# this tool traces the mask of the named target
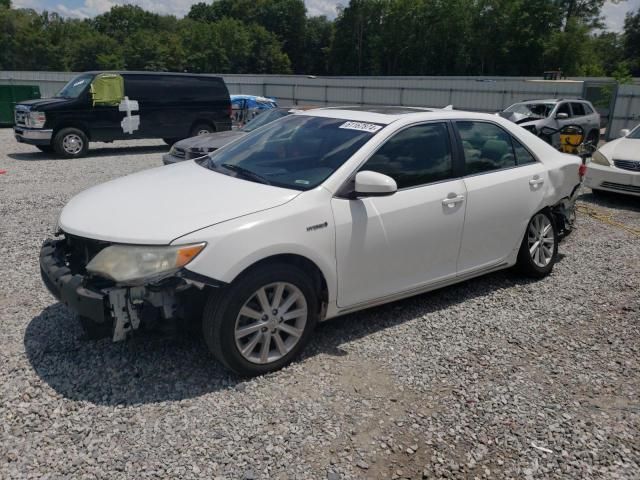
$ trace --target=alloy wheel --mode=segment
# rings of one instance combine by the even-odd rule
[[[553,228],[550,220],[545,214],[539,213],[533,217],[528,228],[528,243],[529,253],[533,262],[539,267],[544,268],[553,260],[555,239]]]
[[[285,282],[277,282],[262,287],[253,293],[241,308],[235,323],[235,338],[236,346],[242,357],[252,363],[265,364],[274,362],[285,356],[298,344],[304,332],[308,316],[307,302],[301,290],[293,284]]]

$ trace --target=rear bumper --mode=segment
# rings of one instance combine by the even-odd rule
[[[610,167],[589,162],[585,180],[585,186],[594,189],[629,194],[629,195],[640,196],[640,172],[636,172],[617,168],[612,166]]]
[[[40,254],[40,269],[43,282],[54,297],[80,315],[88,318],[95,322],[100,323],[111,320],[107,312],[106,295],[102,292],[89,289],[84,286],[84,277],[80,275],[73,275],[64,262],[63,246],[64,240],[48,240],[43,244]]]
[[[14,134],[17,141],[21,143],[25,143],[33,145],[49,145],[51,142],[53,130],[49,129],[30,129],[18,126],[14,126]]]

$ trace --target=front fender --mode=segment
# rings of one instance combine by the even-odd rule
[[[337,288],[335,256],[335,228],[330,203],[330,193],[321,188],[313,191],[305,192],[289,203],[267,210],[218,224],[176,239],[173,243],[185,243],[207,242],[207,247],[186,268],[191,271],[229,284],[241,273],[254,264],[269,257],[286,254],[304,257],[314,263],[322,273],[326,281],[330,303],[335,301]]]

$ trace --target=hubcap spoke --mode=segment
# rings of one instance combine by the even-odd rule
[[[264,314],[270,311],[270,304],[264,288],[262,288],[257,292],[257,296]]]
[[[278,309],[280,308],[280,304],[282,300],[282,296],[284,291],[285,285],[281,283],[279,283],[276,288],[275,291],[271,305],[273,309]]]
[[[242,354],[246,357],[250,355],[254,350],[259,341],[262,336],[260,333],[254,335],[254,336],[251,340],[242,350]]]
[[[287,353],[287,349],[281,337],[279,332],[276,332],[272,337],[274,340],[279,352],[281,355],[285,355]]]
[[[537,214],[531,221],[527,233],[527,240],[531,259],[538,267],[546,267],[552,261],[554,248],[555,238],[553,234],[553,227],[548,217],[543,214]]]
[[[300,295],[297,291],[296,293],[292,293],[281,306],[280,309],[283,312],[287,312],[292,305],[296,302]]]
[[[247,361],[257,364],[268,364],[279,360],[291,352],[302,338],[308,318],[308,311],[307,300],[299,288],[292,284],[284,282],[276,282],[261,287],[254,292],[240,309],[237,316],[234,330],[235,342],[238,351]]]
[[[262,314],[256,311],[249,307],[245,306],[240,310],[240,315],[257,320],[261,320],[262,318]]]
[[[262,327],[263,329],[263,323],[261,322],[257,322],[250,325],[236,330],[235,335],[237,340],[245,337],[250,334],[259,331]]]
[[[268,359],[268,355],[270,350],[271,340],[271,334],[267,331],[263,336],[262,345],[260,351],[260,362],[263,363],[267,363]]]
[[[307,311],[306,308],[302,308],[288,312],[282,316],[283,320],[286,321],[301,317],[307,315]]]
[[[296,338],[299,338],[302,334],[302,330],[291,326],[291,325],[282,323],[284,324],[280,324],[278,328],[282,331]]]

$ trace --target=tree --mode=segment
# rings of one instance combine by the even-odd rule
[[[628,63],[628,67],[635,76],[640,76],[640,8],[633,14],[627,14],[624,25],[623,46],[625,59]]]
[[[309,17],[306,22],[302,63],[302,71],[307,74],[321,75],[325,75],[329,73],[329,60],[330,48],[334,30],[333,23],[324,16]]]
[[[0,0],[0,8],[4,8],[2,7],[9,9],[11,8],[11,0]]]

